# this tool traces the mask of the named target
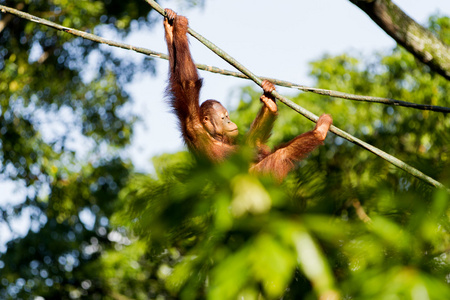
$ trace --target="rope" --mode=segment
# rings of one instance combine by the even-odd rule
[[[447,188],[441,183],[426,175],[420,171],[389,154],[355,137],[333,125],[332,124],[330,131],[343,138],[366,149],[371,152],[377,155],[399,168],[409,173],[419,179],[424,181],[432,186],[445,189]],[[255,75],[229,55],[221,49],[196,32],[192,29],[188,27],[188,33],[198,40],[215,53],[248,77],[261,87],[262,79]],[[275,90],[271,94],[278,99],[278,100],[313,122],[317,122],[318,118],[319,117],[281,95]],[[153,0],[144,0],[163,16],[165,16],[164,10]],[[446,190],[450,193],[450,189]]]
[[[446,107],[414,103],[390,98],[358,95],[331,90],[310,87],[291,82],[268,77],[257,76],[263,80],[268,80],[276,85],[295,89],[306,92],[310,92],[322,95],[349,100],[364,102],[377,103],[388,105],[409,107],[415,109],[435,111],[436,112],[450,113],[450,108]],[[168,60],[168,55],[148,49],[106,39],[93,34],[60,25],[56,23],[43,19],[16,9],[0,5],[0,10],[33,22],[40,24],[77,36],[100,43],[107,44],[107,45],[137,52],[143,54],[162,59]],[[251,79],[242,73],[203,64],[195,64],[199,70],[245,79]]]
[[[335,91],[305,87],[285,81],[263,77],[258,77],[252,73],[223,51],[190,28],[189,33],[244,74],[224,70],[210,66],[200,64],[196,65],[199,69],[211,72],[216,73],[250,79],[261,86],[262,80],[266,79],[278,85],[295,88],[306,91],[336,97],[352,100],[374,102],[425,109],[447,113],[450,112],[450,108],[435,106],[421,105],[403,101],[386,98],[353,95]],[[0,11],[10,13],[27,20],[97,42],[109,45],[168,60],[168,55],[146,49],[105,39],[95,35],[64,26],[6,6],[0,5]],[[390,163],[432,186],[445,189],[450,193],[450,189],[447,189],[443,184],[424,174],[415,168],[363,141],[332,125],[330,131],[343,138],[367,150],[384,159]],[[272,94],[278,99],[292,109],[301,114],[313,122],[317,122],[318,117],[310,112],[274,91]],[[154,0],[146,0],[154,9],[164,16],[164,11]]]

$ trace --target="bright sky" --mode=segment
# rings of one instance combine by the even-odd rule
[[[179,6],[182,1],[160,1],[163,7],[169,7],[188,18],[193,29],[217,45],[244,65],[255,74],[286,80],[305,85],[312,85],[308,75],[310,61],[319,59],[323,54],[360,53],[368,55],[376,51],[389,50],[395,45],[394,41],[360,10],[347,0],[305,0],[289,1],[285,0],[271,1],[263,0],[255,1],[231,0],[225,1],[207,0],[204,8],[187,9]],[[164,89],[166,84],[168,63],[164,60],[157,60],[157,77],[144,76],[126,87],[135,101],[133,108],[145,121],[137,126],[133,143],[127,152],[140,171],[151,171],[151,156],[182,150],[183,146],[177,127],[177,123],[164,100]],[[200,75],[205,79],[201,97],[203,100],[212,98],[220,101],[232,110],[238,102],[238,88],[250,84],[250,81],[201,71]],[[394,0],[408,15],[423,25],[431,14],[439,12],[450,16],[450,0]],[[162,22],[150,32],[138,32],[130,36],[125,42],[163,53],[167,52],[163,36],[162,17],[154,16]],[[229,65],[191,37],[191,48],[193,57],[196,62],[233,70]],[[26,191],[18,191],[13,183],[0,183],[0,205],[22,202],[26,195]],[[14,231],[21,235],[25,234],[30,226],[29,215],[32,211],[28,211],[13,224]],[[4,224],[0,223],[0,251],[5,251],[4,243],[13,236]],[[117,50],[120,55],[131,55],[138,58],[141,54],[124,50]],[[288,95],[294,92],[285,88],[277,88],[282,94]],[[79,217],[88,221],[92,217],[84,213]]]

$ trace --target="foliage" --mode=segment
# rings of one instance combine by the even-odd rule
[[[202,162],[195,164],[191,159],[181,160],[179,154],[155,160],[160,164],[156,177],[137,175],[123,192],[124,209],[117,217],[116,222],[127,220],[141,240],[147,243],[148,267],[147,271],[158,283],[149,293],[149,299],[163,294],[168,298],[253,299],[258,297],[295,299],[313,296],[313,286],[317,295],[336,295],[338,290],[344,295],[362,299],[373,297],[378,299],[422,293],[433,299],[446,299],[450,294],[450,290],[446,285],[446,277],[450,270],[446,254],[449,244],[447,231],[449,226],[448,211],[449,195],[444,191],[429,190],[422,192],[413,189],[393,192],[387,180],[378,183],[380,188],[367,197],[362,192],[339,190],[347,195],[346,203],[335,203],[326,175],[308,179],[308,183],[292,178],[281,187],[266,178],[257,178],[247,174],[248,161],[246,155],[237,155],[219,167]],[[352,205],[360,200],[364,202],[371,220],[367,224],[360,220]],[[310,165],[303,168],[312,171]]]
[[[266,178],[252,177],[247,171],[251,156],[245,148],[225,163],[215,166],[203,161],[196,161],[184,152],[155,158],[156,173],[152,175],[136,175],[121,195],[123,209],[116,216],[114,223],[130,227],[139,240],[147,244],[148,265],[147,271],[156,284],[150,291],[149,297],[192,299],[197,298],[244,299],[313,299],[317,297],[360,299],[447,299],[450,295],[448,280],[450,269],[448,257],[449,241],[449,193],[434,189],[373,155],[331,134],[323,146],[312,154],[281,186]],[[312,94],[299,94],[294,100],[317,114],[332,113],[335,124],[354,135],[396,156],[450,186],[449,159],[450,119],[444,114],[376,104],[372,105],[327,98]],[[450,101],[446,95],[450,83],[419,63],[403,49],[397,48],[387,55],[377,55],[370,61],[344,55],[334,57],[326,56],[312,64],[311,74],[319,87],[359,94],[375,95],[450,107]],[[312,124],[281,106],[279,116],[272,138],[272,144],[288,141],[297,135],[312,128]],[[241,128],[248,128],[259,107],[259,92],[246,88],[241,92],[244,100],[232,115]],[[435,28],[445,30],[449,18],[431,18]]]
[[[267,178],[254,177],[247,172],[253,153],[244,148],[220,166],[196,159],[184,152],[154,158],[155,174],[134,174],[131,164],[121,159],[121,151],[129,142],[135,117],[126,110],[129,99],[123,87],[140,68],[152,69],[151,59],[135,64],[125,58],[117,59],[109,49],[41,26],[12,18],[0,34],[0,178],[20,182],[26,190],[27,199],[19,205],[1,207],[1,221],[8,222],[26,211],[31,211],[32,228],[26,236],[14,239],[0,256],[0,299],[34,299],[38,296],[48,299],[134,299],[253,298],[313,299],[317,297],[363,299],[449,299],[449,194],[428,186],[371,154],[332,135],[280,185]],[[335,124],[356,136],[396,156],[450,187],[450,118],[442,114],[397,107],[356,103],[309,94],[299,94],[294,100],[318,114],[332,113]],[[384,96],[450,107],[446,93],[450,83],[415,61],[404,49],[396,48],[390,53],[376,56],[369,61],[345,55],[334,57],[326,56],[311,64],[311,74],[319,87],[361,94]],[[11,7],[24,2],[25,11],[80,29],[93,31],[107,29],[121,35],[148,23],[149,6],[143,1],[0,1]],[[281,105],[271,144],[278,144],[312,128],[312,124]],[[241,92],[244,100],[232,115],[242,129],[248,127],[260,106],[258,92],[247,88]],[[449,42],[449,18],[436,16],[430,19],[430,27],[443,41]],[[92,217],[91,222],[84,221],[83,216]]]
[[[21,216],[31,215],[31,230],[23,237],[17,235],[7,244],[7,253],[0,253],[0,299],[33,299],[37,296],[59,299],[77,298],[88,295],[95,298],[108,297],[109,284],[101,274],[102,270],[97,268],[102,254],[123,246],[124,239],[113,239],[120,232],[110,227],[109,218],[114,210],[118,192],[122,189],[132,169],[130,162],[123,161],[121,153],[130,141],[136,116],[129,112],[130,99],[123,87],[139,72],[146,71],[154,72],[153,60],[146,58],[132,60],[128,57],[118,57],[110,48],[5,14],[0,12],[0,144],[0,183],[15,183],[23,197],[12,195],[0,206],[0,226],[2,230]],[[67,26],[90,32],[104,31],[125,37],[130,31],[145,27],[150,28],[149,5],[142,1],[125,1],[13,0],[0,0],[0,4],[16,8]]]

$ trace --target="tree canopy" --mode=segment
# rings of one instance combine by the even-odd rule
[[[325,146],[301,163],[301,167],[280,187],[267,179],[255,178],[247,174],[249,160],[245,151],[219,166],[196,161],[182,153],[155,158],[156,175],[137,175],[122,194],[123,210],[117,216],[116,224],[128,224],[140,240],[146,243],[151,264],[148,270],[156,282],[153,296],[163,294],[184,299],[201,298],[279,298],[294,299],[318,296],[385,299],[392,297],[411,299],[444,299],[450,296],[447,278],[449,267],[447,258],[449,214],[448,206],[449,194],[443,190],[437,190],[338,137],[326,139]],[[400,108],[363,104],[334,99],[326,101],[319,95],[301,94],[292,100],[312,107],[313,111],[333,110],[337,122],[347,124],[345,129],[360,138],[385,149],[448,184],[450,180],[448,150],[450,124],[446,115]],[[414,59],[411,54],[400,48],[396,48],[386,55],[379,55],[372,61],[346,55],[328,56],[311,63],[311,75],[321,87],[365,94],[386,94],[392,97],[449,105],[446,93],[449,82]],[[311,125],[288,109],[280,106],[280,116],[271,140],[274,145],[289,140],[304,131]],[[247,128],[259,108],[259,91],[248,88],[242,91],[242,102],[232,116],[240,128]],[[432,17],[429,24],[450,22],[447,17]]]

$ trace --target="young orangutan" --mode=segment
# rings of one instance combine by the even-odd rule
[[[237,149],[234,140],[238,133],[238,128],[230,119],[227,111],[217,100],[208,100],[199,105],[199,95],[202,83],[191,56],[187,37],[188,21],[185,17],[177,15],[173,10],[166,9],[167,16],[164,20],[165,34],[169,55],[169,83],[167,89],[167,94],[174,112],[178,117],[183,137],[190,151],[198,155],[204,155],[212,161],[222,161]],[[259,173],[270,174],[281,181],[295,166],[295,162],[299,161],[309,154],[313,149],[322,144],[332,123],[332,119],[330,115],[325,114],[320,117],[314,129],[297,137],[288,143],[272,151],[265,145],[269,137],[277,116],[277,106],[274,98],[271,93],[275,88],[273,84],[265,80],[262,85],[264,92],[260,99],[263,105],[258,115],[252,124],[246,137],[249,145],[255,147],[258,151],[256,161],[249,171]]]

